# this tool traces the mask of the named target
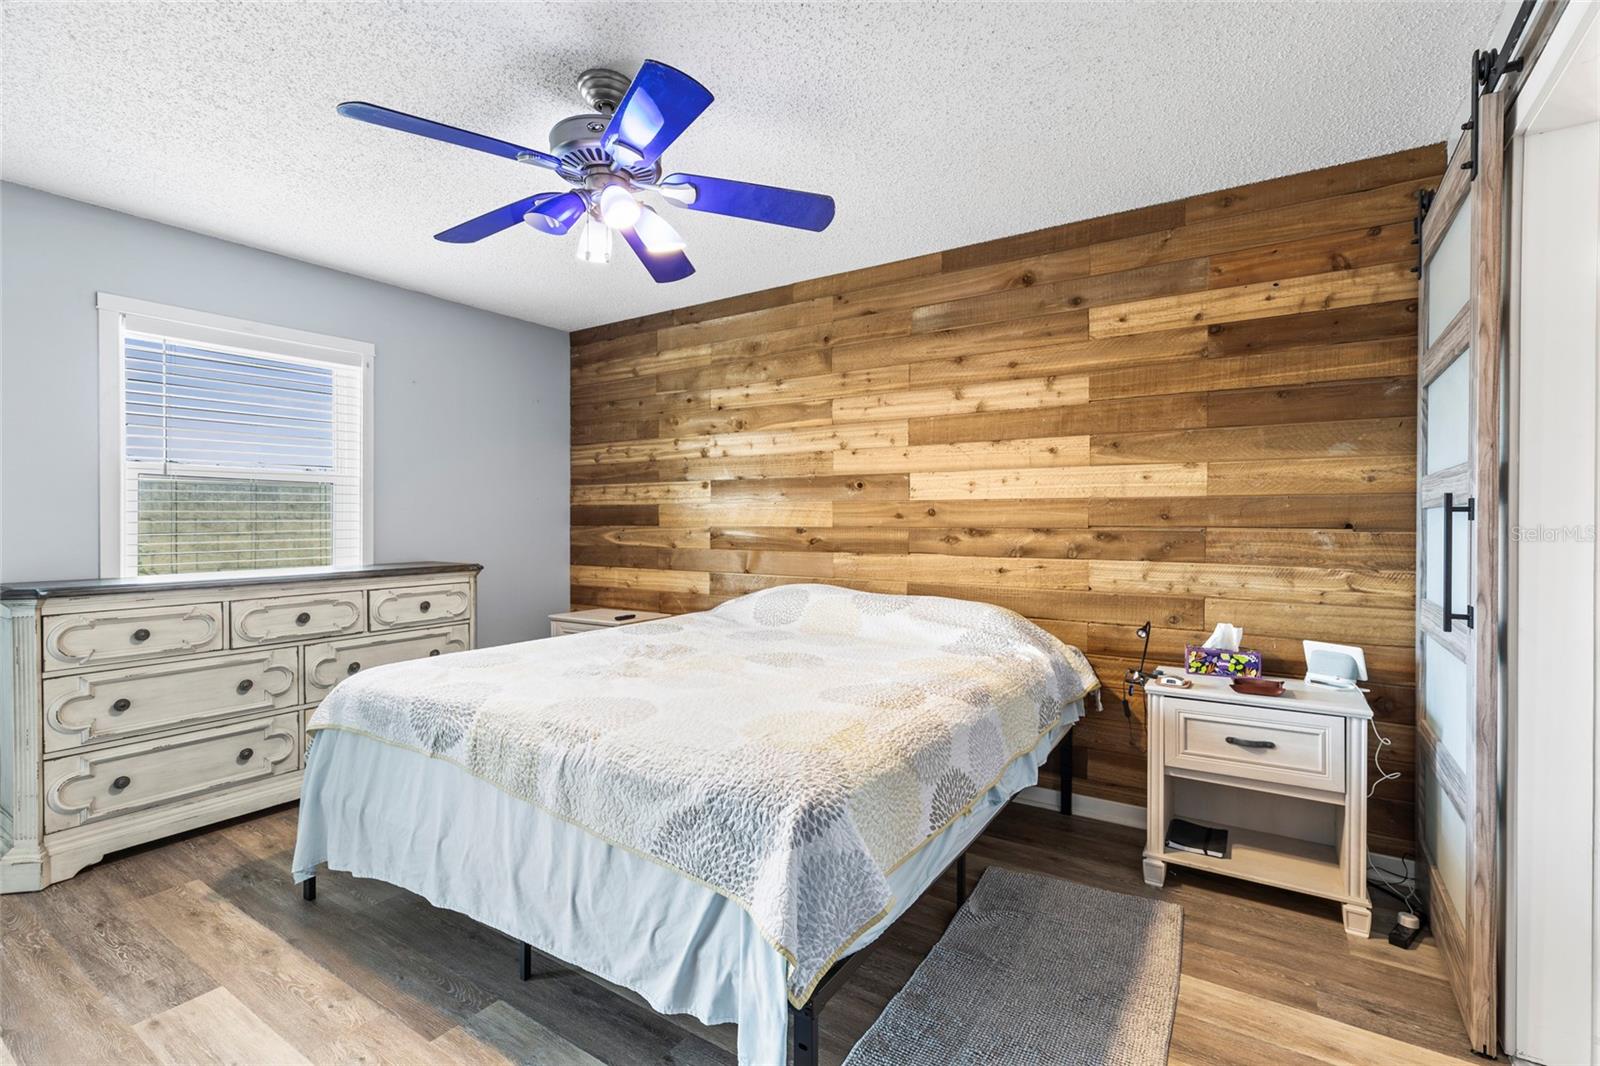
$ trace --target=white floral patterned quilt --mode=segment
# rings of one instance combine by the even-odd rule
[[[754,593],[702,613],[600,631],[389,665],[346,679],[325,699],[308,728],[352,731],[439,758],[588,831],[704,884],[741,905],[790,964],[789,998],[800,1005],[833,961],[892,905],[887,875],[961,814],[1060,721],[1064,709],[1098,686],[1084,655],[1013,612],[991,605],[944,598],[871,594],[823,585],[791,585]]]

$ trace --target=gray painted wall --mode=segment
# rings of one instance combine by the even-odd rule
[[[99,568],[97,291],[375,343],[375,560],[440,559],[481,562],[480,643],[494,645],[547,633],[544,616],[568,607],[569,471],[569,343],[564,333],[4,182],[0,187],[0,581],[96,577]]]

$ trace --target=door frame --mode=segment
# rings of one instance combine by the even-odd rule
[[[1525,72],[1512,107],[1511,318],[1511,529],[1535,534],[1510,539],[1508,600],[1507,873],[1505,1049],[1515,1058],[1547,1063],[1600,1060],[1600,924],[1597,920],[1596,809],[1600,732],[1594,720],[1600,691],[1600,557],[1595,544],[1567,538],[1565,530],[1600,520],[1596,475],[1600,468],[1600,442],[1594,428],[1600,409],[1596,362],[1600,355],[1600,315],[1595,306],[1596,265],[1591,258],[1600,229],[1600,151],[1594,150],[1600,111],[1591,100],[1590,120],[1573,123],[1570,102],[1585,76],[1574,64],[1585,48],[1600,48],[1600,6],[1568,4],[1554,21],[1541,57]],[[1542,430],[1553,412],[1558,422],[1588,427],[1557,439]],[[1587,278],[1571,268],[1575,256],[1589,267]],[[1536,534],[1552,528],[1563,534],[1555,543]],[[1558,148],[1546,134],[1570,139]],[[1590,147],[1570,141],[1582,131]]]

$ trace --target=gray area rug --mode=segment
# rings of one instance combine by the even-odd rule
[[[1183,916],[1178,905],[1098,889],[1048,876],[990,867],[942,938],[846,1059],[846,1066],[946,1066],[950,1064],[1157,1066],[1166,1062],[1177,1003]]]

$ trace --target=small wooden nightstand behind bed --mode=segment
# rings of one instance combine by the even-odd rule
[[[616,610],[607,608],[591,609],[558,613],[549,616],[551,637],[633,624],[670,617],[665,614],[643,611]]]

